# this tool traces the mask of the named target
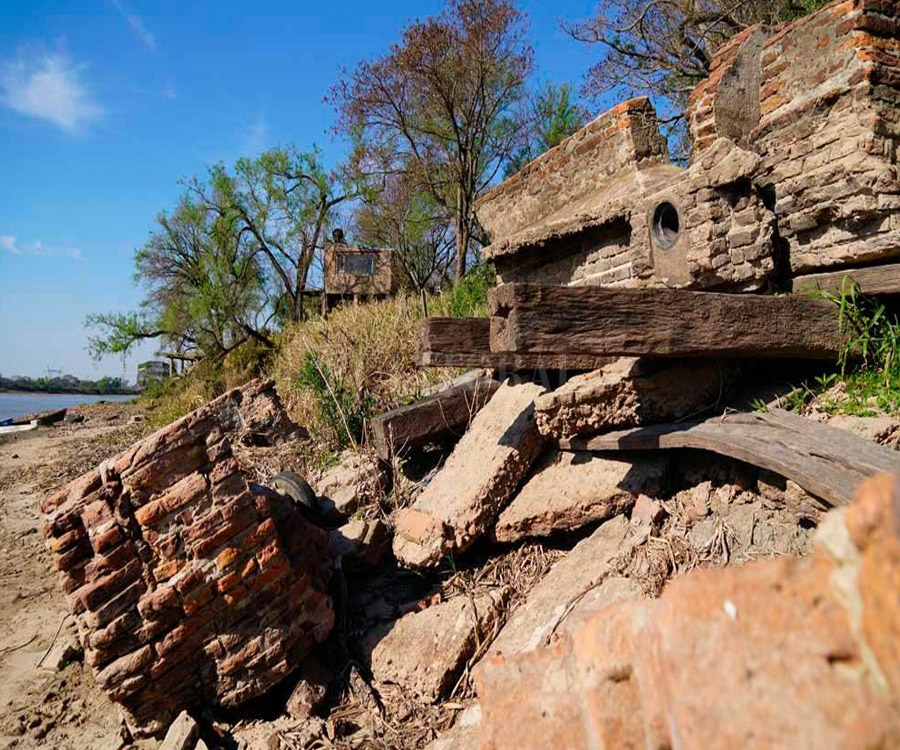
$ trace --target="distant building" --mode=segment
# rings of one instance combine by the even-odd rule
[[[396,265],[396,254],[391,250],[362,248],[348,245],[341,242],[330,242],[325,244],[324,253],[324,282],[325,308],[329,309],[342,300],[350,299],[354,302],[365,299],[381,299],[394,295],[399,287],[399,274]]]
[[[162,380],[167,379],[170,375],[170,367],[165,361],[147,361],[137,365],[137,387],[142,390],[151,380]]]

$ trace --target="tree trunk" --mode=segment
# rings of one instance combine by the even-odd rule
[[[464,195],[464,191],[458,187],[457,198],[456,229],[456,244],[455,275],[458,282],[465,274],[466,268],[467,252],[470,238],[468,208],[468,203]]]

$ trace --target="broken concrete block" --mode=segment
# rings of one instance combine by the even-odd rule
[[[427,746],[426,750],[479,750],[479,729],[482,717],[480,705],[476,703],[470,706],[458,715],[452,727],[441,735]]]
[[[460,596],[420,611],[407,614],[396,621],[379,627],[366,638],[365,650],[370,653],[371,674],[379,682],[396,684],[427,702],[435,701],[451,690],[467,662],[494,629],[501,614],[506,598],[506,591],[492,591],[474,598]]]
[[[537,463],[532,474],[508,506],[501,512],[494,529],[495,538],[502,542],[511,542],[527,537],[549,536],[555,532],[572,530],[589,523],[603,520],[627,511],[640,494],[658,495],[666,468],[666,457],[648,454],[624,455],[608,458],[586,452],[561,452],[555,449],[547,449]]]
[[[480,737],[481,749],[565,747],[578,750],[594,747],[700,747],[718,750],[735,748],[892,747],[900,741],[900,660],[896,646],[900,625],[896,588],[900,564],[900,478],[883,475],[864,482],[850,508],[830,512],[817,533],[815,553],[804,557],[783,556],[715,570],[696,570],[671,582],[659,599],[625,602],[593,615],[555,646],[534,652],[482,661],[474,672],[483,715]]]
[[[313,655],[306,659],[300,668],[299,680],[293,689],[286,705],[286,713],[293,719],[300,721],[305,721],[314,715],[322,705],[326,697],[327,691],[327,677],[321,662]]]
[[[361,506],[374,501],[389,490],[389,480],[386,470],[377,457],[348,450],[341,454],[339,464],[326,470],[312,482],[318,497],[320,510],[327,519],[334,521],[349,519]]]
[[[193,750],[199,733],[199,728],[196,722],[186,711],[182,711],[170,726],[159,750]]]
[[[251,487],[232,452],[230,438],[275,441],[290,425],[270,384],[253,383],[227,394],[133,445],[128,450],[77,479],[42,504],[48,517],[43,528],[82,642],[85,661],[94,671],[95,681],[123,710],[134,735],[160,734],[180,711],[211,703],[231,707],[261,695],[291,672],[300,659],[328,636],[335,619],[327,589],[331,568],[327,533],[305,521],[289,499]]]
[[[650,363],[640,358],[620,358],[614,362],[598,370],[574,377],[558,389],[539,397],[535,404],[537,425],[542,434],[561,440],[622,427],[675,421],[714,405],[737,372],[733,367],[710,361],[664,363]]]
[[[388,529],[381,520],[376,519],[371,521],[359,520],[350,522],[341,527],[330,532],[329,543],[329,551],[332,557],[336,558],[340,557],[345,558],[347,562],[371,566],[377,565],[390,547],[390,535]]]
[[[511,379],[502,384],[488,403],[476,416],[444,466],[423,491],[410,509],[398,513],[393,547],[395,555],[403,564],[416,567],[436,566],[448,552],[464,550],[488,530],[502,507],[512,494],[540,451],[542,441],[534,421],[534,400],[544,392],[543,386]]]
[[[69,664],[83,659],[83,651],[74,634],[66,627],[61,632],[44,658],[39,662],[39,666],[43,669],[54,672],[59,672]]]
[[[616,562],[621,559],[627,561],[635,544],[639,539],[624,516],[617,516],[605,522],[589,537],[581,541],[561,560],[557,562],[537,585],[530,592],[526,601],[513,612],[491,647],[490,655],[509,655],[533,650],[547,644],[559,633],[566,632],[574,615],[581,612],[593,611],[623,600],[641,597],[641,588],[636,582],[616,574]]]

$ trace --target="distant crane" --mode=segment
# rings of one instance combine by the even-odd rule
[[[51,369],[48,364],[46,367],[46,375],[48,379],[52,379],[56,377],[61,377],[63,374],[63,370],[59,369]]]

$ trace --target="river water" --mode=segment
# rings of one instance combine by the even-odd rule
[[[128,401],[135,396],[96,395],[47,394],[37,393],[0,393],[0,422],[12,417],[18,417],[33,413],[66,407],[71,408],[81,404],[91,404],[100,401]]]

